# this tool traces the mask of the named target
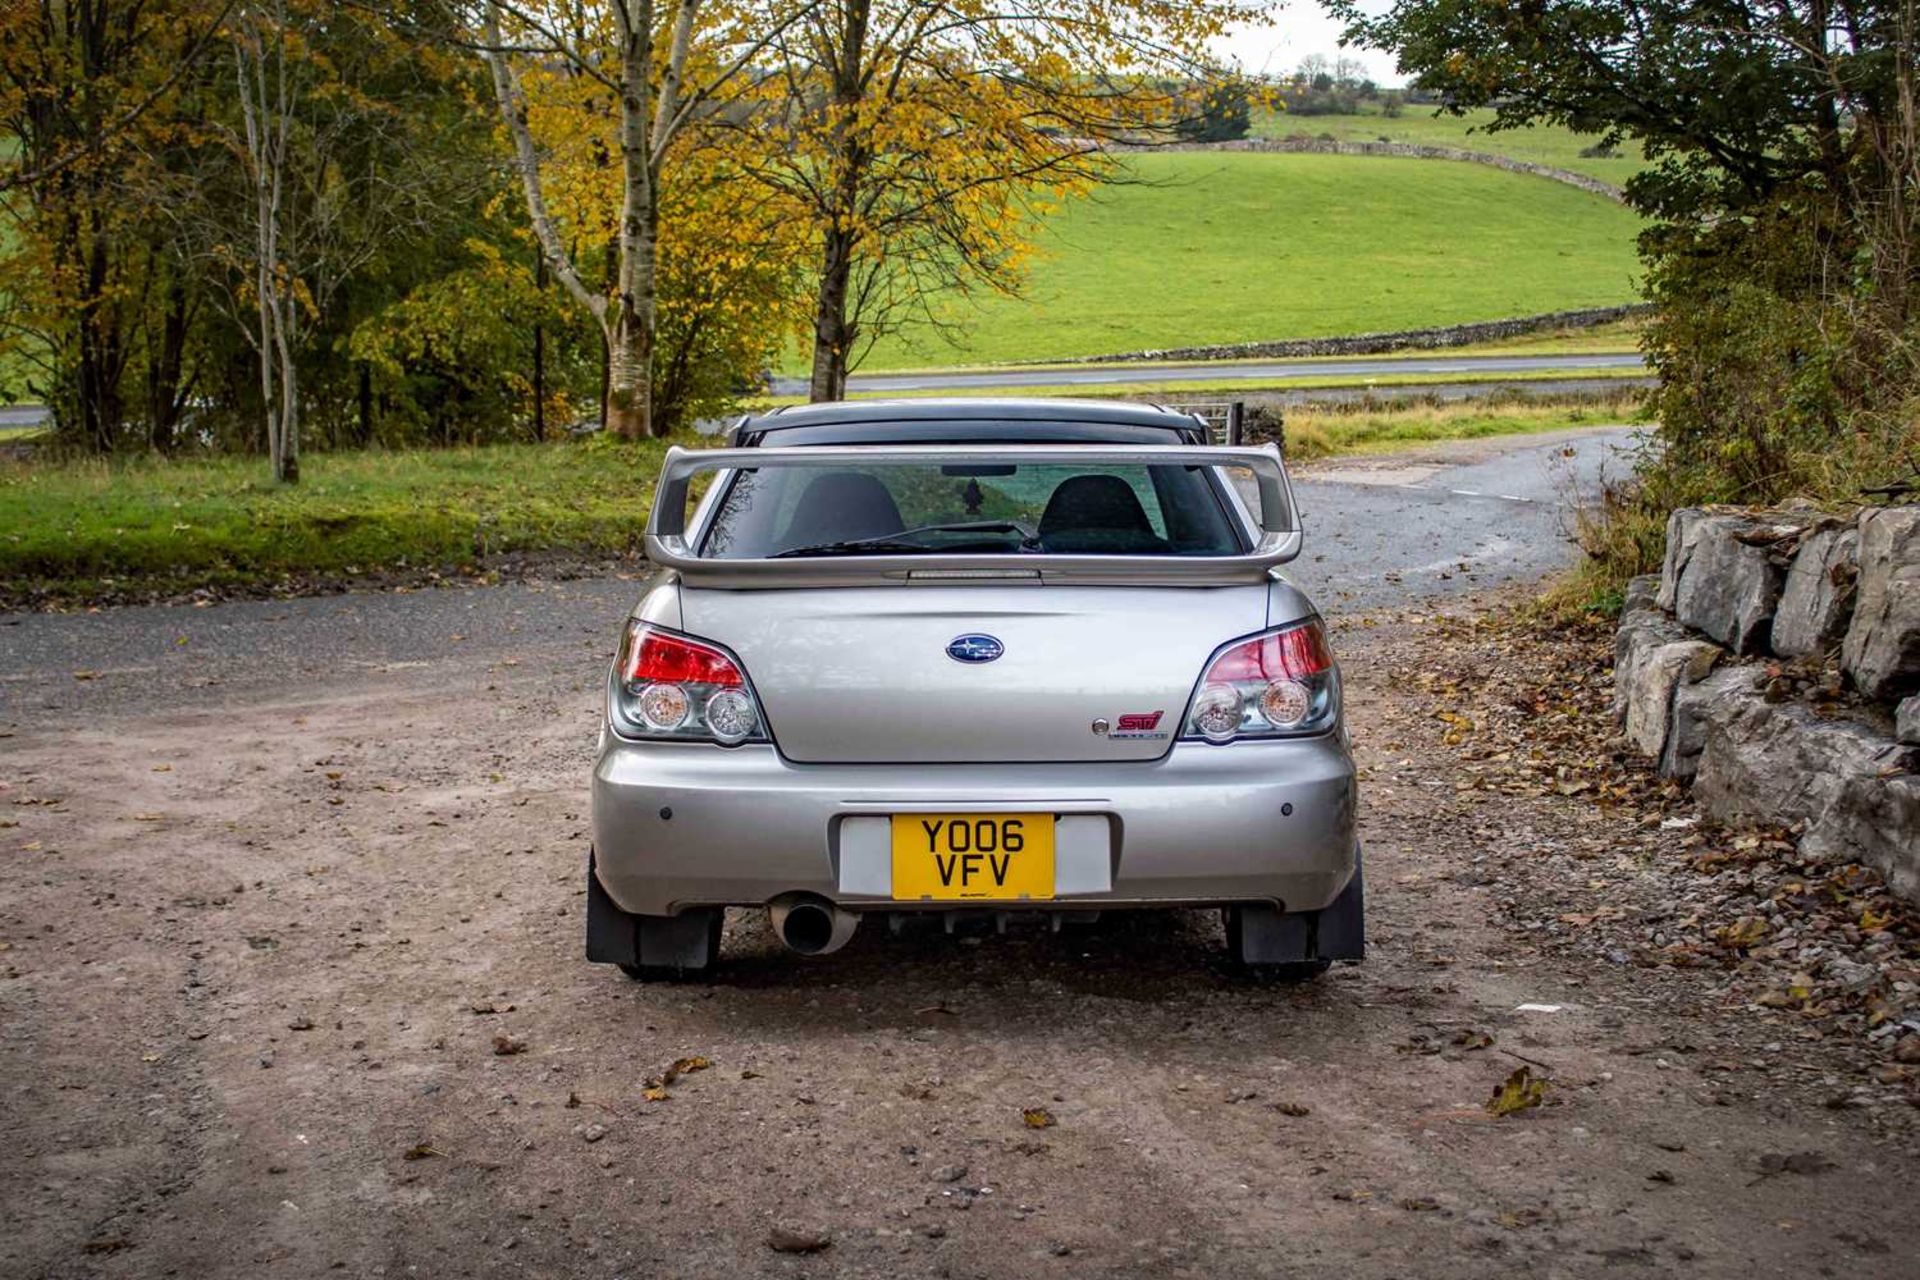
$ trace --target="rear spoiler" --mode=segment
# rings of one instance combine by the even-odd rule
[[[646,551],[653,564],[678,570],[690,584],[725,587],[788,587],[920,582],[1055,582],[1211,586],[1266,580],[1270,568],[1295,558],[1301,549],[1302,533],[1289,479],[1277,446],[1231,447],[1136,445],[990,445],[826,446],[697,450],[672,447],[667,451],[646,536]],[[788,466],[878,463],[955,466],[968,463],[1158,465],[1241,468],[1251,473],[1260,498],[1255,545],[1249,552],[1233,556],[1021,555],[986,553],[742,559],[709,558],[695,553],[704,521],[711,516],[712,502],[703,503],[690,529],[686,507],[691,485],[696,475]],[[1255,520],[1229,479],[1226,483],[1237,513],[1252,526]]]

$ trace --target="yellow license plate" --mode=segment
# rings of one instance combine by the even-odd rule
[[[892,815],[892,896],[896,901],[1052,899],[1055,888],[1055,822],[1053,814],[916,813]]]

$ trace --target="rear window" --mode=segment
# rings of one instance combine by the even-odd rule
[[[777,466],[735,473],[700,549],[706,557],[729,559],[878,554],[1096,554],[1168,556],[1231,556],[1247,549],[1206,468],[1156,465],[968,463],[951,466],[885,463]]]

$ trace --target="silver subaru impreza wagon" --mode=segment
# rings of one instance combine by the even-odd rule
[[[822,955],[846,945],[861,922],[1069,921],[1123,908],[1219,907],[1232,960],[1287,977],[1306,977],[1365,951],[1355,772],[1342,719],[1340,676],[1315,607],[1279,567],[1298,554],[1303,535],[1279,449],[1213,446],[1200,419],[1155,407],[1059,401],[964,400],[819,405],[743,420],[724,449],[668,451],[646,537],[655,572],[625,626],[610,677],[592,787],[586,954],[639,978],[704,976],[717,963],[725,908],[767,908],[773,933],[793,952]]]

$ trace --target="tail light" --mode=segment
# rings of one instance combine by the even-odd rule
[[[1340,700],[1339,676],[1320,622],[1316,619],[1231,644],[1216,654],[1207,667],[1187,715],[1184,736],[1222,744],[1233,739],[1309,735],[1330,730],[1338,720]]]
[[[615,728],[622,736],[687,741],[707,741],[727,745],[766,740],[758,704],[741,665],[729,654],[713,644],[670,632],[645,622],[633,621],[628,625],[615,666],[611,704]]]

